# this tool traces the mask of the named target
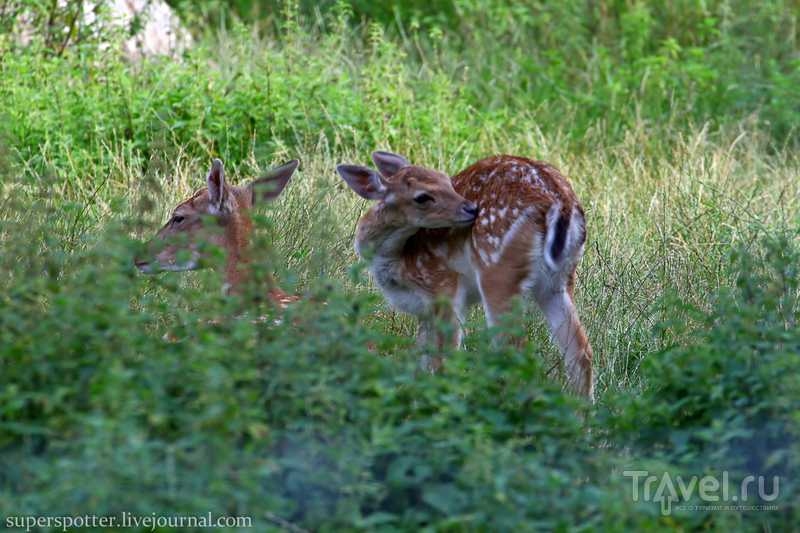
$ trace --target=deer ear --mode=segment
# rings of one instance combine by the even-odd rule
[[[250,186],[253,193],[253,205],[260,203],[266,203],[276,200],[288,183],[300,163],[299,159],[294,159],[270,171],[252,182]]]
[[[211,212],[215,214],[222,214],[226,204],[225,199],[228,193],[225,183],[225,177],[222,160],[216,158],[213,163],[210,171],[207,177],[207,181],[209,194],[209,200]]]
[[[360,196],[368,200],[377,201],[382,201],[386,199],[387,189],[383,179],[375,170],[367,167],[345,164],[341,164],[337,166],[337,171],[347,184]]]
[[[375,165],[383,176],[387,178],[391,177],[401,169],[411,165],[406,158],[400,155],[382,151],[372,151],[372,159]]]

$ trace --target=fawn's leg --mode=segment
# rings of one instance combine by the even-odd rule
[[[454,310],[450,304],[434,303],[430,310],[430,316],[418,318],[417,344],[422,348],[435,354],[440,354],[445,347],[455,350],[459,347],[463,330]],[[443,371],[443,365],[445,358],[438,355],[431,356],[427,353],[422,356],[421,365],[421,370],[430,374]],[[437,325],[447,323],[452,329],[450,333],[443,332]]]
[[[479,282],[488,327],[493,327],[502,324],[501,316],[510,314],[512,310],[512,302],[515,297],[521,297],[522,293],[521,281],[512,276],[502,275],[506,273],[498,273],[486,272],[481,275]],[[512,337],[511,341],[519,347],[524,347],[524,338]],[[516,316],[513,323],[520,322]],[[494,341],[498,340],[497,336]]]
[[[548,289],[536,294],[536,298],[551,326],[555,338],[565,355],[566,368],[573,387],[582,395],[594,403],[594,396],[592,372],[592,351],[580,322],[574,302],[573,294],[569,286],[562,289]]]

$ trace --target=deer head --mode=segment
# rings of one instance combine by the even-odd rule
[[[394,227],[423,228],[434,228],[468,226],[474,222],[478,212],[477,206],[460,195],[454,190],[451,180],[447,175],[423,166],[411,165],[403,156],[381,151],[373,151],[372,159],[379,172],[367,167],[345,164],[337,165],[337,171],[347,184],[359,195],[365,199],[380,202],[379,207],[386,213],[384,223]]]
[[[295,159],[276,168],[244,187],[229,186],[226,182],[222,161],[216,158],[207,177],[207,188],[202,189],[176,207],[170,219],[147,244],[147,255],[135,259],[135,264],[141,272],[150,273],[166,270],[181,271],[197,269],[202,257],[199,247],[200,241],[228,250],[229,260],[226,269],[226,282],[232,284],[236,281],[238,264],[244,261],[243,255],[250,241],[251,223],[247,214],[257,205],[271,202],[279,196],[286,186],[299,164],[299,160]]]

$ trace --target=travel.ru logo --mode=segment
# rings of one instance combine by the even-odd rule
[[[766,493],[764,476],[746,476],[739,485],[730,485],[728,472],[723,470],[721,482],[716,476],[692,477],[687,481],[681,476],[672,477],[668,472],[664,472],[660,479],[644,470],[625,470],[623,475],[632,479],[632,500],[638,503],[640,495],[640,486],[643,490],[643,501],[652,501],[661,504],[662,515],[671,515],[673,504],[689,501],[696,488],[700,498],[706,502],[747,502],[748,498],[752,501],[756,499],[753,491],[757,491],[759,501],[773,502],[779,495],[779,476],[773,476],[771,494]],[[742,505],[735,505],[733,509],[768,510],[758,504],[752,508]],[[698,509],[714,510],[718,507],[722,510],[732,506],[698,506]],[[679,506],[678,509],[683,510],[688,506]],[[652,493],[654,483],[656,488]],[[692,510],[692,505],[687,509]]]

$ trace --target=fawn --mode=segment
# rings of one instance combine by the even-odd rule
[[[299,160],[294,159],[276,168],[244,187],[227,186],[222,161],[216,158],[207,177],[207,188],[202,189],[176,207],[170,219],[147,245],[149,257],[136,258],[134,262],[141,272],[150,273],[159,270],[185,271],[197,269],[202,255],[198,250],[199,241],[203,241],[227,250],[228,260],[224,270],[224,284],[226,290],[237,291],[246,280],[246,270],[240,267],[246,263],[252,225],[247,214],[256,204],[271,202],[279,196],[286,186],[299,164]],[[269,297],[281,306],[293,299],[276,286],[269,289]],[[179,254],[187,254],[188,260],[181,262]],[[208,217],[213,217],[213,222],[208,222]]]
[[[377,169],[346,164],[337,165],[337,172],[352,189],[363,198],[378,202],[358,221],[355,246],[361,257],[372,256],[371,272],[392,305],[419,318],[418,343],[423,346],[434,341],[439,348],[448,342],[455,348],[460,344],[464,311],[471,305],[483,302],[489,327],[498,324],[500,315],[510,312],[513,297],[532,296],[542,309],[564,354],[570,381],[580,394],[594,401],[591,360],[593,353],[579,320],[574,303],[575,269],[583,253],[587,234],[584,210],[568,182],[554,166],[542,161],[507,155],[494,156],[476,163],[452,178],[435,170],[410,164],[403,156],[375,150],[371,157]],[[432,313],[451,322],[456,333],[449,340],[436,333],[430,320]],[[441,358],[424,356],[422,369],[433,373],[442,364]],[[444,295],[452,304],[443,308],[434,301]]]

